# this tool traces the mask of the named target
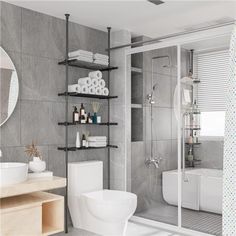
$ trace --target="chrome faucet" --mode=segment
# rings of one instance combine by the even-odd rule
[[[151,165],[155,165],[153,166],[158,169],[160,165],[160,163],[162,160],[162,159],[160,156],[159,158],[155,158],[149,159],[145,161],[145,164],[149,169]]]

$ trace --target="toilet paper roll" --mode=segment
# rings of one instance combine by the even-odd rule
[[[96,95],[102,95],[102,89],[100,87],[96,87],[95,92]]]
[[[93,78],[91,81],[91,85],[95,87],[99,87],[99,80],[97,78]]]
[[[72,92],[81,93],[81,86],[78,84],[74,84],[72,85],[68,85],[68,92]]]
[[[90,77],[85,77],[83,78],[79,78],[78,80],[78,84],[82,86],[83,85],[90,86],[92,82]]]
[[[81,93],[88,94],[89,90],[87,85],[82,85],[81,88]]]
[[[105,81],[106,80],[101,79],[99,80],[98,81],[98,85],[99,87],[104,88],[106,84]]]
[[[92,79],[94,78],[98,79],[102,79],[102,72],[98,70],[98,71],[89,72],[88,76]]]
[[[109,95],[109,91],[108,88],[102,88],[101,90],[101,94],[105,96],[108,96]]]
[[[90,86],[88,89],[88,93],[91,94],[96,94],[96,90],[94,86]]]

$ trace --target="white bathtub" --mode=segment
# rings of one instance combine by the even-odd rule
[[[182,207],[195,210],[199,210],[221,214],[222,214],[222,206],[223,184],[222,176],[223,176],[222,170],[212,169],[205,169],[201,168],[199,169],[186,169],[185,176],[185,182],[182,175]],[[162,186],[163,196],[164,200],[168,203],[172,205],[177,205],[178,199],[178,173],[176,169],[171,171],[166,171],[162,173],[162,180],[163,188]]]

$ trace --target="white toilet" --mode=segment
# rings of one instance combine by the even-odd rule
[[[76,162],[68,164],[68,203],[73,225],[75,228],[79,228],[96,233],[97,234],[111,236],[120,235],[118,236],[124,235],[127,227],[128,219],[132,216],[136,209],[137,205],[137,196],[134,194],[122,191],[108,190],[103,190],[103,162],[99,161],[87,161],[85,162]]]

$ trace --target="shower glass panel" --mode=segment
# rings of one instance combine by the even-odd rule
[[[201,42],[202,46],[193,52],[193,57],[184,57],[190,61],[190,65],[193,64],[193,77],[189,80],[186,78],[190,75],[186,74],[181,76],[181,89],[182,99],[181,103],[182,109],[182,143],[185,155],[184,158],[185,172],[182,177],[182,220],[182,227],[201,232],[213,235],[222,236],[222,208],[223,186],[222,176],[223,160],[223,136],[219,137],[222,132],[215,134],[219,128],[224,125],[224,113],[224,101],[223,96],[226,85],[228,58],[228,50],[224,50],[215,48],[210,50],[203,50],[204,45],[208,43]],[[192,105],[188,108],[185,106],[187,97],[186,93],[187,89],[191,89]],[[184,48],[191,49],[200,44],[196,42],[195,44],[181,46]],[[213,123],[215,125],[213,133],[208,132],[210,131]],[[182,68],[184,62],[182,59]]]
[[[131,157],[131,192],[137,194],[138,198],[138,206],[135,215],[141,217],[157,221],[178,226],[178,207],[177,209],[178,195],[177,170],[178,166],[177,123],[175,116],[174,105],[173,101],[175,88],[177,83],[177,47],[170,47],[139,53],[131,54],[131,138],[132,142]]]

